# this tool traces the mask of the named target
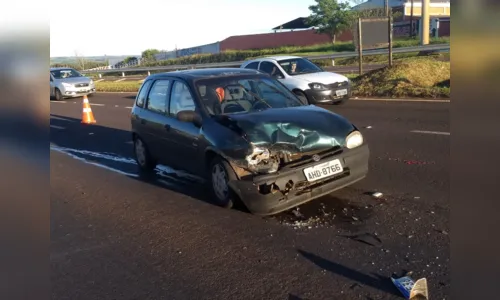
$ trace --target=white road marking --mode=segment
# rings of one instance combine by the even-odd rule
[[[68,103],[65,101],[60,101],[54,100],[50,100],[51,103]]]
[[[442,99],[402,99],[382,98],[360,98],[362,97],[354,98],[354,97],[349,99],[349,101],[371,101],[400,102],[420,102],[441,103],[448,103],[452,102],[450,100]]]
[[[451,135],[450,132],[446,132],[432,131],[431,131],[414,130],[410,132],[415,133],[430,134],[441,135]]]
[[[54,116],[51,115],[50,117],[51,119],[55,119],[64,121],[69,122],[76,122],[73,120],[60,117]]]
[[[51,129],[52,128],[63,130],[65,129],[65,127],[54,125],[50,125]]]
[[[131,109],[134,107],[128,106],[124,108]]]
[[[93,103],[92,103],[89,105],[96,106],[105,106],[105,104]]]
[[[113,82],[120,82],[125,80],[127,78],[124,78],[116,80]]]

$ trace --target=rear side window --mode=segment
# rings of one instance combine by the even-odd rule
[[[244,68],[249,69],[253,69],[257,70],[259,62],[253,62],[249,64]]]
[[[147,97],[148,92],[152,82],[153,81],[149,80],[145,82],[144,82],[138,94],[136,101],[136,105],[139,107],[143,108]]]
[[[163,79],[161,80],[156,80],[153,85],[149,94],[147,102],[147,109],[151,111],[164,114],[167,112],[167,108],[168,98],[170,91],[169,86],[170,88],[170,80]]]

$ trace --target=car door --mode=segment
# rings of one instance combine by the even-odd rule
[[[50,97],[54,97],[55,95],[55,88],[54,79],[51,73],[49,71],[50,83]]]
[[[139,125],[143,132],[142,137],[153,157],[157,159],[159,163],[169,165],[171,162],[169,152],[169,134],[171,119],[168,114],[168,106],[171,82],[173,82],[169,79],[157,79],[152,84],[147,97],[144,108],[140,115],[136,121]]]
[[[194,93],[186,82],[176,79],[173,83],[169,107],[169,113],[172,121],[170,130],[171,148],[170,154],[175,161],[175,167],[185,170],[193,174],[201,175],[204,171],[203,167],[202,157],[201,151],[199,147],[200,132],[200,128],[189,122],[185,122],[181,121],[176,118],[178,112],[186,110],[195,111],[199,111],[194,100]]]

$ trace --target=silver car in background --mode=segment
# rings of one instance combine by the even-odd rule
[[[50,68],[50,95],[51,99],[60,100],[67,97],[77,97],[85,95],[92,95],[95,91],[95,86],[93,80],[83,75],[76,70],[72,68]]]

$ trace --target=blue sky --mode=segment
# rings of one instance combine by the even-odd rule
[[[57,0],[51,2],[50,23],[50,56],[72,56],[76,53],[81,56],[140,54],[144,49],[153,48],[164,50],[171,50],[175,48],[187,48],[223,40],[232,35],[238,35],[267,32],[274,27],[298,17],[309,15],[308,5],[314,4],[314,0],[189,0],[175,1],[159,0],[147,0],[124,2],[126,1],[88,0],[80,3]]]

